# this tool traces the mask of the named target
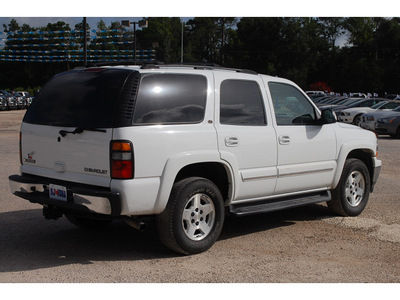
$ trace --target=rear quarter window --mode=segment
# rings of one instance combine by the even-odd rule
[[[204,118],[207,93],[207,80],[203,75],[180,74],[143,74],[141,80],[134,112],[133,123],[137,125],[150,124],[169,124],[192,123],[200,123]]]

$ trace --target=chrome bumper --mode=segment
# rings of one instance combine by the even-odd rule
[[[34,203],[45,205],[52,205],[68,211],[78,211],[82,213],[95,213],[114,216],[119,216],[121,212],[121,203],[119,193],[114,193],[106,189],[101,187],[81,185],[68,182],[55,181],[51,179],[42,177],[28,175],[22,174],[24,175],[13,175],[9,176],[9,181],[11,192],[15,195]],[[65,186],[67,190],[67,201],[51,199],[49,195],[49,185],[50,183]]]

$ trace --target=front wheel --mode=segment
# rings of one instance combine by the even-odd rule
[[[368,201],[370,190],[370,177],[368,169],[364,163],[358,159],[348,159],[345,163],[340,180],[336,188],[332,192],[332,200],[327,202],[328,207],[335,213],[344,216],[358,216],[364,209]]]
[[[203,252],[209,249],[215,242],[218,238],[222,229],[224,220],[224,207],[222,197],[218,188],[210,181],[206,179],[197,177],[190,177],[182,180],[174,184],[167,206],[162,214],[157,217],[158,230],[160,238],[164,245],[174,251],[184,254],[194,254]]]

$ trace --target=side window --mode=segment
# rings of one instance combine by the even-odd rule
[[[274,82],[270,82],[269,87],[274,107],[277,125],[296,125],[315,124],[316,118],[315,111],[313,107],[306,97],[296,88],[292,86],[287,84]]]
[[[236,80],[226,80],[221,83],[220,94],[220,123],[228,125],[251,125],[256,126],[265,125],[266,123],[263,101],[258,83],[254,81]]]
[[[134,124],[169,124],[192,123],[200,123],[204,118],[205,109],[207,94],[207,79],[203,76],[199,75],[179,74],[146,74],[142,77],[136,102],[133,120]]]

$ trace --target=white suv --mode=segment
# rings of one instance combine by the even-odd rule
[[[160,239],[167,247],[184,254],[200,253],[211,247],[220,235],[226,213],[238,216],[266,212],[325,201],[334,212],[346,216],[356,216],[363,211],[379,174],[381,163],[377,158],[377,138],[373,133],[350,125],[338,123],[330,110],[320,111],[299,87],[289,80],[257,74],[251,71],[204,66],[163,65],[129,66],[120,65],[78,69],[60,74],[51,79],[35,98],[22,121],[20,146],[21,174],[8,177],[13,194],[44,206],[44,217],[56,219],[64,215],[73,223],[80,226],[101,226],[116,218],[124,218],[130,224],[138,227],[143,216],[156,216]]]

